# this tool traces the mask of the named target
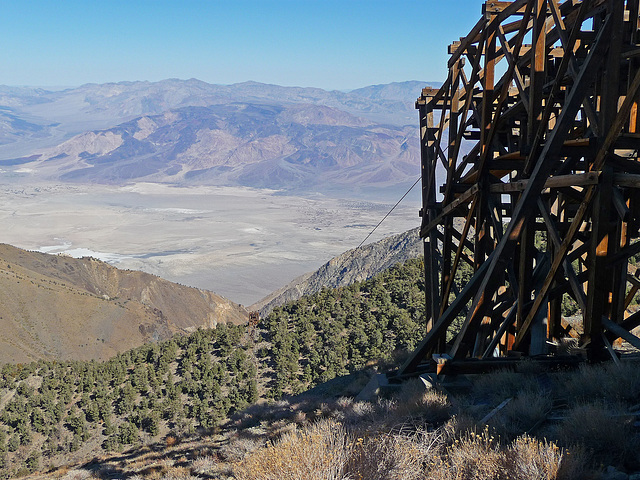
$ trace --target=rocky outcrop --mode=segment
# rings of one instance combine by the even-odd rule
[[[400,262],[417,257],[423,253],[422,241],[419,237],[418,227],[404,233],[388,237],[380,241],[350,250],[332,259],[315,272],[305,274],[295,279],[289,284],[266,297],[250,307],[251,310],[258,310],[263,318],[274,308],[307,295],[315,293],[326,287],[332,288],[349,285],[356,282],[366,280]]]

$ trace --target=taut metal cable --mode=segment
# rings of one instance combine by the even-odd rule
[[[357,248],[361,247],[366,241],[384,221],[393,211],[401,202],[411,191],[418,183],[422,179],[421,175],[409,189],[398,201],[382,219],[372,230],[358,246]]]

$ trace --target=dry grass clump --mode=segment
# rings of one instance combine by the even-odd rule
[[[186,472],[183,473],[181,472],[177,473],[169,473],[161,477],[159,480],[202,480],[201,477],[195,476],[193,476]]]
[[[434,423],[439,424],[449,419],[451,415],[453,405],[447,395],[433,390],[427,390],[420,398],[419,405],[424,409],[423,418],[427,419],[430,423]]]
[[[341,398],[336,402],[335,409],[330,413],[331,418],[346,424],[351,425],[359,424],[363,422],[371,422],[375,421],[377,414],[377,409],[371,402],[355,402],[350,398]]]
[[[208,474],[212,469],[216,468],[219,464],[218,458],[211,456],[203,456],[195,459],[191,464],[191,469],[192,473],[199,474]]]
[[[575,450],[572,455],[569,451],[564,451],[555,444],[546,440],[540,441],[525,434],[514,441],[507,455],[509,468],[513,479],[548,480],[555,479],[574,480],[585,478],[585,458],[581,450]]]
[[[510,452],[510,466],[518,478],[535,479],[543,480],[558,477],[562,458],[562,453],[558,447],[554,444],[544,443],[525,435],[516,439],[512,445]]]
[[[91,480],[95,478],[90,471],[83,469],[73,469],[66,472],[61,478],[61,480]],[[62,473],[61,471],[57,473]]]
[[[470,432],[447,448],[445,454],[428,465],[427,478],[436,480],[585,480],[584,463],[582,456],[572,457],[552,442],[542,441],[526,436],[519,437],[506,447],[501,447],[496,438],[486,428],[481,434]]]
[[[265,440],[261,437],[255,437],[255,438],[237,435],[231,435],[228,443],[221,446],[218,453],[222,459],[231,462],[238,462],[245,458],[248,454],[265,445]]]
[[[531,391],[524,391],[519,393],[517,397],[512,399],[502,410],[489,421],[489,426],[505,440],[510,440],[515,438],[519,435],[530,432],[545,420],[552,407],[552,401],[551,397],[543,393]]]
[[[540,386],[535,375],[528,373],[520,373],[508,370],[504,370],[485,375],[480,375],[474,379],[473,384],[474,395],[479,398],[483,398],[493,403],[498,403],[510,397],[517,397],[521,392],[528,391],[540,391]]]
[[[401,435],[381,435],[373,437],[358,437],[354,442],[349,459],[345,468],[345,474],[349,479],[360,480],[411,480],[424,478],[424,470],[423,465],[432,457],[439,454],[441,435],[431,432],[420,431],[410,437]]]
[[[580,446],[586,449],[595,465],[605,461],[607,465],[616,462],[623,462],[636,452],[638,445],[637,439],[633,434],[632,417],[626,416],[618,409],[600,404],[591,403],[577,406],[570,410],[565,418],[559,426],[558,436],[562,444],[568,447],[575,446]]]
[[[444,441],[447,445],[453,444],[455,440],[459,440],[464,437],[470,432],[476,430],[476,424],[472,417],[463,413],[451,417],[440,429],[443,435]]]
[[[132,475],[130,470],[127,469],[128,473],[118,477],[115,477],[111,475],[101,475],[97,478],[126,478],[129,480],[201,480],[202,477],[193,475],[193,468],[189,468],[177,466],[166,465],[159,469],[148,468],[143,471],[136,473]]]
[[[217,478],[221,476],[225,478],[229,477],[232,473],[230,465],[220,461],[216,456],[208,456],[199,457],[191,463],[191,473],[198,475],[203,475],[207,478]]]
[[[574,405],[599,400],[610,403],[637,404],[640,397],[640,364],[636,362],[625,362],[620,365],[609,363],[595,366],[591,365],[583,365],[576,371],[567,373],[559,377],[559,382],[562,386],[562,390],[566,395],[567,399]]]
[[[486,428],[480,435],[470,431],[461,439],[457,439],[447,448],[444,456],[435,460],[429,467],[429,478],[436,480],[500,480],[509,478],[507,472],[506,458],[495,438],[489,434]]]
[[[173,435],[170,434],[165,437],[165,443],[168,448],[172,447],[179,443],[179,441],[177,437]]]
[[[156,478],[159,480],[201,480],[201,477],[191,475],[189,471],[185,469],[173,469],[172,471],[165,473],[161,476]],[[149,480],[148,478],[139,475],[135,475],[130,477],[126,477],[130,480]]]
[[[342,480],[344,466],[348,459],[350,447],[349,436],[342,425],[332,420],[320,420],[302,431],[295,431],[287,433],[277,442],[248,456],[234,468],[234,474],[238,480]]]
[[[390,420],[394,420],[398,423],[409,423],[417,425],[439,425],[450,419],[453,411],[453,406],[447,395],[439,391],[432,389],[426,389],[421,380],[417,379],[406,382],[402,387],[400,391],[394,398],[393,404],[388,410]]]
[[[371,418],[375,413],[375,409],[374,405],[369,402],[364,402],[356,402],[351,405],[349,411],[352,416],[359,419],[366,418]]]

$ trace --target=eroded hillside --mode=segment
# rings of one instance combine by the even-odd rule
[[[247,313],[242,307],[214,293],[173,283],[143,272],[120,270],[105,263],[89,257],[80,259],[26,251],[7,245],[0,245],[0,328],[3,334],[0,340],[0,362],[16,363],[41,359],[56,360],[77,360],[104,359],[147,342],[166,339],[177,333],[187,333],[199,328],[210,328],[221,322],[238,324],[246,321]]]

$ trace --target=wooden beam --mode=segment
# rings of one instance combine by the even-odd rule
[[[495,14],[500,13],[512,6],[513,2],[511,1],[506,1],[488,0],[483,6],[483,15],[488,13]],[[525,7],[521,7],[521,8],[513,12],[513,14],[524,14]]]
[[[515,247],[515,242],[523,226],[524,220],[532,209],[532,200],[541,190],[552,168],[555,156],[564,141],[569,125],[573,123],[579,107],[586,93],[591,86],[598,70],[598,64],[602,62],[606,49],[606,43],[603,39],[609,34],[610,22],[605,22],[598,35],[597,40],[588,55],[583,64],[577,80],[570,91],[555,128],[549,136],[539,155],[529,182],[517,206],[505,237],[506,241],[502,242],[498,247],[500,253],[489,270],[485,280],[481,286],[482,289],[496,288],[489,283],[498,263],[498,258],[503,255],[508,256]],[[547,292],[541,292],[516,339],[514,346],[516,348],[525,336],[529,326]],[[569,247],[569,242],[563,242],[560,252],[549,274],[549,281],[542,289],[548,289],[553,278]]]
[[[478,193],[479,189],[478,185],[474,185],[468,189],[465,193],[461,195],[454,201],[442,208],[441,213],[426,225],[421,228],[420,235],[423,239],[433,228],[437,226],[444,217],[460,206],[471,201],[474,196]]]
[[[399,375],[414,371],[416,368],[439,340],[454,319],[478,289],[489,264],[488,260],[475,273],[463,289],[446,310],[437,320],[413,353],[398,370]]]
[[[545,183],[543,189],[554,188],[572,187],[592,185],[598,185],[600,172],[592,172],[594,171],[580,174],[565,175],[550,177]],[[495,184],[490,185],[490,191],[494,193],[503,193],[524,191],[528,184],[529,180],[520,180],[516,182]]]
[[[610,332],[620,338],[621,338],[640,350],[640,339],[624,328],[605,317],[601,321],[602,325]]]
[[[625,173],[623,174],[614,174],[613,182],[615,186],[626,188],[640,188],[640,174],[631,174]]]
[[[587,332],[596,351],[606,354],[614,334],[604,325],[608,319],[628,333],[631,327],[622,321],[625,307],[640,286],[639,274],[625,299],[629,256],[640,250],[640,159],[638,155],[640,70],[633,52],[638,35],[638,1],[606,0],[563,2],[559,0],[523,0],[516,2],[487,2],[483,17],[470,34],[453,45],[448,79],[438,92],[429,91],[428,104],[442,111],[439,122],[427,131],[435,137],[430,144],[430,186],[436,168],[447,171],[442,200],[438,205],[433,198],[423,209],[432,212],[424,218],[420,234],[437,239],[444,256],[437,252],[442,272],[439,311],[433,314],[431,329],[413,356],[404,365],[404,375],[422,368],[426,353],[445,352],[444,342],[450,322],[464,310],[468,313],[447,354],[459,360],[469,355],[485,356],[517,349],[531,354],[543,352],[548,338],[556,338],[566,332],[559,309],[563,295],[572,295],[582,311]],[[465,262],[478,269],[469,285],[449,304],[449,292],[455,292],[453,278]],[[533,247],[533,237],[546,230],[547,245]],[[455,217],[465,217],[463,236],[454,227]],[[531,39],[532,47],[523,46],[524,38]],[[470,148],[463,147],[465,139],[473,141]]]

